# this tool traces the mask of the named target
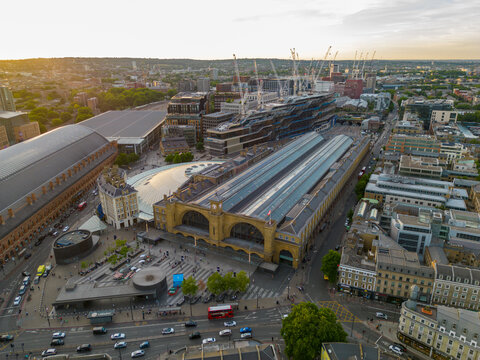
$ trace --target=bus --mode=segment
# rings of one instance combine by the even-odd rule
[[[45,267],[46,269],[45,265],[40,265],[37,270],[37,276],[39,277],[43,275],[45,271]]]
[[[80,211],[84,209],[87,205],[87,202],[84,201],[82,202],[78,205],[78,210]]]
[[[231,305],[223,305],[219,306],[213,306],[208,308],[208,319],[215,319],[230,318],[234,316],[234,314],[233,309]]]

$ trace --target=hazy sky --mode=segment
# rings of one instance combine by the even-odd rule
[[[0,59],[73,56],[80,57],[133,57],[219,59],[231,58],[234,52],[239,57],[289,57],[289,49],[295,47],[301,59],[322,58],[328,46],[333,45],[332,52],[339,51],[338,59],[352,59],[356,50],[371,53],[376,50],[376,59],[480,59],[480,0],[243,0],[239,1],[223,0],[42,0],[3,0],[0,6],[2,14],[2,41],[0,45]]]

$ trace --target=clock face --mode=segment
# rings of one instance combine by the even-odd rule
[[[212,204],[212,209],[214,209],[215,210],[217,206],[215,205],[217,204]]]

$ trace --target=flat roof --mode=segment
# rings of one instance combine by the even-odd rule
[[[20,112],[4,111],[0,111],[0,119],[8,119],[16,117],[22,115],[27,114],[24,112]]]
[[[134,110],[124,110],[122,111],[109,111],[83,121],[81,124],[94,130],[110,140],[122,138],[144,138],[163,121],[167,113],[166,111],[150,110],[144,110],[140,111]]]

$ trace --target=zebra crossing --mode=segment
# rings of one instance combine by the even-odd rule
[[[200,262],[200,265],[196,265],[193,261],[186,260],[182,262],[173,269],[172,265],[177,260],[168,258],[160,262],[160,259],[154,259],[151,263],[142,265],[138,262],[142,259],[138,258],[132,260],[128,265],[130,268],[134,266],[140,269],[153,266],[166,275],[168,287],[172,287],[172,278],[173,274],[183,273],[185,278],[192,276],[198,281],[202,282],[206,285],[208,279],[216,270],[216,266],[209,266]],[[122,283],[122,281],[113,279],[113,272],[109,269],[109,265],[105,264],[91,273],[80,278],[75,282],[78,284],[85,284],[95,282],[96,288],[115,286]],[[245,293],[239,294],[238,299],[249,299],[264,298],[279,297],[280,293],[271,289],[265,288],[256,284],[251,283]],[[167,296],[167,303],[173,305],[180,301],[184,296],[180,288],[178,292],[175,296]],[[198,291],[203,297],[207,293],[202,293],[206,288]],[[230,301],[227,297],[225,301]],[[226,272],[233,271],[228,269]]]

